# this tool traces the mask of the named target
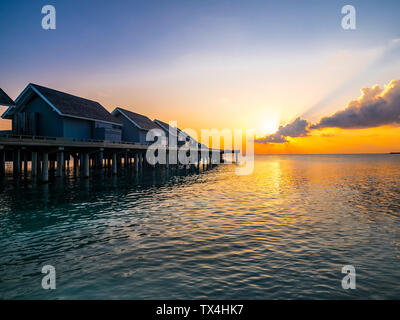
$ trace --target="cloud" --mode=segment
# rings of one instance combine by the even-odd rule
[[[332,127],[347,129],[360,128],[367,128],[376,127],[384,125],[396,124],[400,124],[400,79],[396,80],[392,80],[383,90],[380,86],[376,85],[371,88],[361,88],[362,95],[359,98],[348,103],[345,109],[337,112],[330,116],[322,118],[317,124],[310,126],[310,130]]]
[[[307,136],[309,131],[308,130],[308,126],[311,124],[306,120],[302,119],[299,117],[292,122],[284,126],[280,126],[277,132],[260,139],[256,139],[254,142],[267,144],[268,143],[283,143],[288,142],[287,137],[300,137]]]
[[[382,89],[378,84],[370,88],[366,87],[361,89],[361,96],[357,99],[349,102],[344,110],[339,111],[330,116],[323,117],[317,124],[313,124],[299,117],[292,122],[284,126],[280,126],[276,133],[255,140],[255,142],[267,144],[270,143],[284,143],[289,142],[288,137],[301,137],[308,136],[309,131],[332,127],[347,129],[367,128],[378,127],[384,125],[400,125],[400,79],[392,81]]]

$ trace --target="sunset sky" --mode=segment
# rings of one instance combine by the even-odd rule
[[[15,1],[0,2],[0,87],[14,99],[29,82],[35,83],[98,101],[110,111],[119,106],[165,121],[176,120],[181,128],[254,129],[259,142],[255,145],[257,153],[351,153],[400,151],[400,82],[396,82],[400,77],[400,1],[227,1],[223,0],[177,1]],[[350,3],[356,8],[357,30],[344,30],[341,26],[341,7]],[[56,30],[42,30],[41,25],[41,7],[50,3],[56,7]],[[0,129],[9,129],[10,121],[0,119]]]

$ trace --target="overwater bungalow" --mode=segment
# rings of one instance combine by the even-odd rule
[[[166,132],[162,142],[170,150],[176,151],[168,145],[168,135],[183,133],[185,141],[178,142],[178,146],[188,143],[191,137],[179,129],[174,134],[167,124],[158,120],[154,121],[143,115],[117,107],[111,114],[98,102],[90,100],[38,85],[30,83],[14,101],[2,90],[0,90],[0,105],[7,106],[7,110],[3,113],[2,118],[12,120],[12,131],[0,132],[0,176],[5,173],[6,162],[13,161],[13,173],[17,176],[23,171],[25,176],[28,171],[28,162],[30,162],[32,177],[40,174],[42,182],[49,182],[49,171],[56,172],[56,177],[61,177],[70,160],[73,159],[75,169],[79,167],[84,178],[90,177],[90,169],[101,170],[105,167],[112,168],[112,173],[116,175],[123,160],[124,166],[134,165],[136,173],[146,164],[145,153],[152,141],[146,141],[146,134],[153,129]],[[226,151],[202,148],[207,150],[207,156],[202,155],[203,165],[211,166],[212,162],[211,155],[216,154],[222,156]],[[169,166],[169,163],[160,165]]]
[[[52,137],[81,140],[97,140],[117,142],[121,140],[122,128],[122,124],[105,109],[100,103],[59,91],[38,85],[30,83],[15,100],[15,105],[10,103],[8,108],[2,116],[3,119],[8,119],[12,120],[12,134],[18,135]]]
[[[128,142],[132,142],[147,143],[146,136],[149,130],[156,129],[160,129],[160,127],[146,116],[137,113],[118,107],[111,113],[115,118],[123,124],[122,135],[122,141]]]
[[[208,149],[205,145],[200,143],[195,139],[182,130],[177,127],[173,127],[168,124],[167,123],[157,119],[153,121],[165,132],[167,138],[169,139],[170,137],[176,141],[177,141],[177,146],[182,146],[189,143],[189,141],[192,141],[192,143],[197,143],[199,149]],[[181,138],[179,138],[179,135],[181,135]]]
[[[11,107],[15,106],[15,102],[0,88],[0,106]],[[0,130],[0,134],[12,134],[12,131],[10,130]]]
[[[160,120],[156,119],[153,121],[163,130],[168,140],[168,142],[170,138],[175,140],[176,142],[177,140],[177,146],[182,146],[186,144],[190,139],[190,137],[184,132],[178,128],[177,127],[173,127],[166,123]],[[185,141],[181,141],[177,138],[181,132],[185,138]]]

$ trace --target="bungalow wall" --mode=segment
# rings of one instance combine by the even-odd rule
[[[122,122],[123,126],[122,131],[122,141],[129,142],[138,142],[145,143],[146,141],[146,135],[147,131],[143,130],[142,130],[137,127],[129,120],[126,117],[119,113],[117,113],[114,117]]]
[[[122,137],[122,130],[121,126],[115,125],[113,124],[96,121],[95,124],[94,135],[94,139],[115,142],[120,142]]]
[[[121,141],[121,127],[99,121],[95,121],[61,116],[55,111],[44,101],[39,96],[35,96],[27,102],[21,112],[16,113],[13,118],[13,133],[23,135],[33,135],[51,137],[63,137],[67,139],[88,140],[94,139],[98,140],[115,141],[113,142]]]
[[[68,139],[87,140],[88,140],[92,139],[93,135],[93,126],[94,122],[86,120],[65,117],[63,118],[64,126],[64,132],[63,136]]]
[[[41,136],[58,137],[62,137],[64,132],[63,125],[63,118],[59,115],[45,102],[40,97],[36,96],[26,103],[22,111],[14,115],[13,124],[13,133],[18,134],[36,135]]]
[[[139,130],[139,142],[142,143],[149,143],[146,140],[146,136],[148,131],[144,130]]]

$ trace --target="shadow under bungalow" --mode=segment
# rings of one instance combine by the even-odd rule
[[[42,181],[47,182],[49,178],[49,171],[55,172],[56,176],[62,176],[65,169],[70,167],[71,159],[75,169],[81,169],[83,177],[89,177],[90,169],[97,169],[110,168],[115,175],[120,166],[133,166],[137,172],[146,165],[145,154],[149,144],[146,140],[148,130],[157,129],[163,131],[165,136],[162,144],[168,148],[168,138],[173,135],[183,134],[186,141],[178,141],[178,147],[185,144],[189,141],[198,143],[198,147],[203,150],[207,148],[207,157],[199,157],[197,168],[202,163],[204,167],[212,166],[211,152],[216,152],[197,142],[178,128],[174,128],[159,120],[152,120],[145,116],[119,107],[110,113],[98,102],[79,97],[66,93],[31,83],[21,93],[14,102],[0,87],[0,105],[8,107],[1,118],[12,120],[12,130],[0,131],[0,174],[5,174],[5,165],[6,161],[12,161],[14,174],[27,173],[29,162],[32,176],[40,176]],[[221,161],[223,153],[218,150]]]

